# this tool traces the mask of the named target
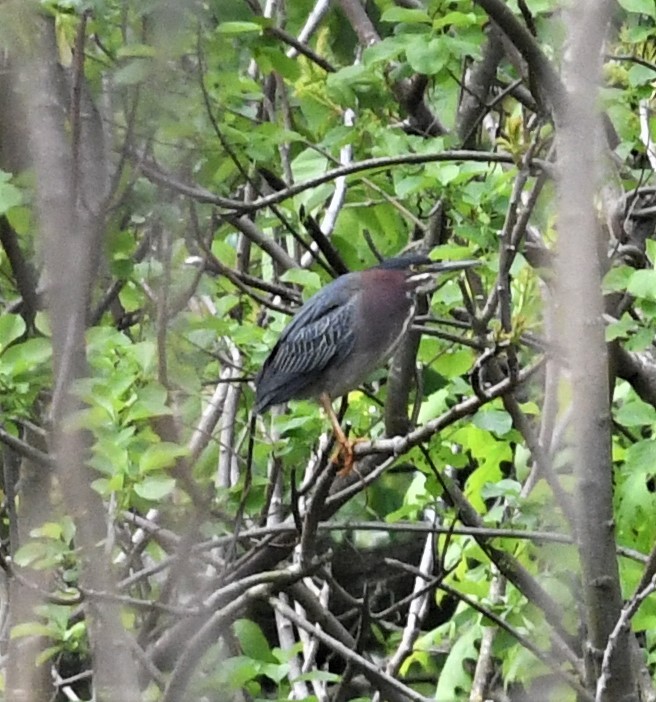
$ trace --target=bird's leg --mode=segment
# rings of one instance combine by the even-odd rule
[[[320,396],[320,402],[330,421],[336,438],[339,444],[343,445],[349,442],[340,424],[337,415],[335,414],[330,396],[326,393],[322,393]]]
[[[353,447],[356,442],[349,440],[345,434],[334,411],[330,396],[326,393],[322,393],[319,398],[320,403],[329,419],[337,442],[339,446],[338,452],[331,459],[334,463],[339,455],[342,459],[343,466],[339,472],[340,477],[346,475],[352,470],[355,461]]]

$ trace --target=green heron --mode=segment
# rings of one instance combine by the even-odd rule
[[[332,400],[352,390],[361,383],[393,353],[412,321],[415,311],[416,296],[434,280],[434,273],[464,269],[478,264],[474,261],[433,262],[424,255],[409,254],[386,260],[374,267],[340,276],[320,290],[305,303],[284,330],[256,378],[256,400],[254,410],[256,414],[292,399],[313,398],[320,402],[331,422],[344,464],[343,472],[348,472],[353,463],[353,443],[347,439],[332,408]]]

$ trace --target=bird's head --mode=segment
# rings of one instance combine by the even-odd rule
[[[372,270],[391,270],[404,271],[406,290],[414,294],[419,294],[433,290],[439,275],[452,271],[467,269],[479,265],[478,261],[471,260],[453,261],[432,261],[427,255],[411,253],[388,259],[381,263]]]

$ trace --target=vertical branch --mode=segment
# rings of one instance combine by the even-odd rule
[[[390,676],[396,676],[405,660],[412,652],[415,644],[421,633],[421,626],[426,616],[432,591],[426,591],[426,583],[430,581],[435,568],[435,546],[433,534],[429,534],[426,538],[417,574],[413,588],[413,597],[408,610],[406,625],[404,626],[401,641],[394,654],[389,658],[385,670]],[[430,517],[435,523],[435,514]]]
[[[406,434],[410,427],[411,421],[408,416],[408,405],[413,385],[421,379],[417,372],[417,357],[421,340],[421,333],[409,330],[392,358],[388,379],[388,391],[385,406],[385,433],[390,436]],[[444,219],[444,204],[441,200],[434,209],[429,226],[423,238],[422,252],[429,251],[438,243],[443,243],[447,237]],[[424,296],[420,296],[416,304],[416,314],[422,315],[427,313],[429,309],[429,300]],[[421,401],[421,388],[418,387],[416,402],[417,406]]]
[[[10,525],[10,554],[12,558],[21,546],[28,542],[31,532],[53,516],[53,508],[48,499],[53,486],[52,470],[46,467],[21,458],[9,448],[5,448],[2,455]],[[9,702],[38,702],[52,697],[54,691],[51,677],[47,666],[26,665],[27,661],[34,662],[53,641],[41,636],[14,637],[10,635],[6,650],[5,673],[5,699]],[[54,576],[51,571],[19,568],[14,562],[13,568],[24,577],[10,576],[8,582],[9,628],[36,620],[35,607],[45,605],[44,593],[53,587]],[[26,581],[41,589],[27,587]],[[31,443],[36,443],[35,437],[29,436]]]
[[[228,338],[224,339],[227,347],[226,362],[221,372],[221,378],[226,380],[227,386],[224,407],[217,429],[219,440],[219,458],[216,484],[227,488],[235,485],[239,479],[239,468],[237,460],[237,449],[235,443],[235,431],[242,388],[240,383],[231,383],[230,380],[240,375],[243,371],[243,360],[240,352],[236,345]]]
[[[73,161],[71,191],[72,202],[77,202],[80,182],[80,171],[79,167],[81,134],[80,125],[81,95],[84,76],[84,49],[85,45],[88,11],[84,11],[81,16],[76,36],[73,69],[73,81],[71,95],[70,116],[72,157]]]
[[[497,68],[503,57],[504,53],[501,32],[495,24],[490,23],[485,30],[487,39],[482,50],[482,58],[474,66],[466,69],[463,79],[463,89],[458,107],[456,123],[458,135],[462,143],[462,149],[476,148],[478,126],[489,111],[488,102],[491,87],[496,77]]]
[[[20,81],[25,103],[25,119],[31,155],[36,175],[36,200],[47,274],[48,300],[51,321],[55,382],[51,411],[56,458],[56,475],[69,513],[73,516],[81,562],[80,584],[87,590],[112,592],[115,582],[105,551],[108,518],[98,495],[91,487],[91,475],[85,463],[89,441],[82,429],[66,427],[66,420],[81,409],[81,403],[71,391],[72,384],[87,373],[85,343],[86,316],[98,247],[100,216],[98,208],[104,194],[100,186],[106,179],[102,139],[92,139],[93,129],[80,131],[85,138],[80,145],[81,167],[90,174],[84,184],[84,208],[73,200],[71,192],[73,161],[66,125],[67,111],[63,73],[58,63],[53,21],[35,15],[31,16],[31,45],[22,54]],[[95,697],[104,702],[136,700],[139,694],[135,667],[117,603],[89,599],[84,605],[93,662]]]
[[[494,659],[493,652],[493,644],[497,631],[496,627],[486,626],[483,631],[479,648],[479,654],[474,673],[469,702],[478,702],[486,698],[490,679],[493,672]],[[503,602],[506,586],[506,579],[493,568],[493,579],[491,584],[489,598],[492,604],[498,605]]]
[[[170,392],[168,372],[167,338],[168,334],[169,310],[169,298],[171,290],[171,266],[172,244],[171,233],[168,228],[164,228],[160,240],[163,274],[156,300],[157,353],[158,371],[158,381]]]
[[[587,684],[593,686],[600,673],[601,655],[620,615],[622,603],[613,529],[612,491],[611,426],[607,354],[604,333],[600,262],[598,258],[599,229],[593,200],[600,181],[600,147],[603,142],[600,116],[595,110],[601,75],[602,47],[610,16],[611,2],[588,0],[571,6],[567,14],[568,44],[565,69],[566,95],[562,124],[557,136],[559,176],[559,253],[557,265],[559,287],[558,314],[562,322],[562,341],[571,382],[573,458],[577,490],[577,534],[582,570],[584,603],[587,628]],[[637,700],[627,635],[624,630],[609,667],[609,679],[602,701]]]

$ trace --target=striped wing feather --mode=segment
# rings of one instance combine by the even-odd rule
[[[332,365],[342,362],[351,352],[355,343],[353,320],[355,312],[355,300],[347,295],[340,295],[340,289],[334,290],[332,295],[324,294],[330,290],[326,288],[307,302],[284,331],[265,363],[257,379],[256,412],[262,412],[272,405],[283,403],[290,399],[314,394],[320,374]]]

